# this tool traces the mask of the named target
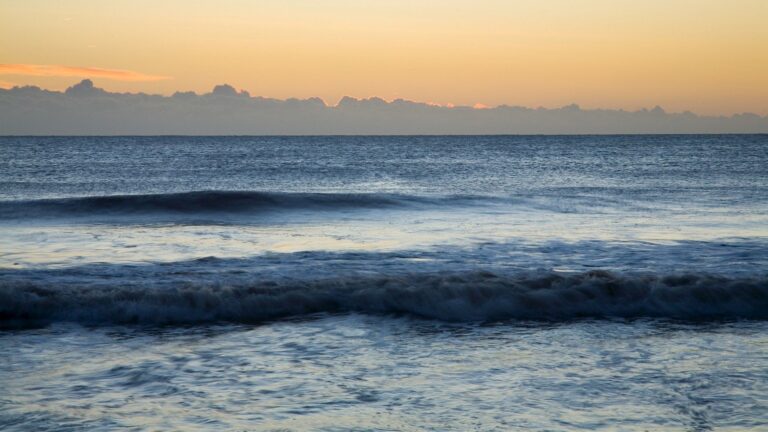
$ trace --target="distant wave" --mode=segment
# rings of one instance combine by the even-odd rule
[[[83,216],[100,215],[161,214],[167,213],[186,214],[192,215],[200,213],[238,213],[293,209],[329,209],[381,208],[414,205],[430,205],[453,204],[480,200],[484,198],[468,196],[424,197],[393,194],[295,193],[240,191],[198,191],[196,192],[129,195],[98,196],[18,201],[0,201],[0,219],[11,219],[38,217]]]
[[[405,314],[446,321],[489,321],[513,319],[550,320],[614,317],[658,317],[682,319],[768,319],[768,276],[738,279],[707,275],[628,275],[599,271],[571,274],[545,272],[503,275],[480,271],[451,274],[408,274],[392,276],[360,277],[298,281],[260,281],[230,286],[207,282],[199,284],[188,282],[177,286],[160,288],[150,283],[120,285],[106,280],[101,284],[52,286],[47,282],[33,279],[0,281],[0,324],[5,327],[22,326],[32,323],[65,321],[94,324],[138,323],[143,324],[186,324],[218,321],[248,323],[321,313]]]

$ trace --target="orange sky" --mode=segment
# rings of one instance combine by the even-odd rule
[[[671,111],[689,110],[705,114],[728,114],[747,111],[768,115],[768,0],[348,0],[130,0],[91,1],[79,0],[3,0],[0,4],[0,65],[0,86],[31,84],[60,90],[85,77],[110,90],[169,94],[176,90],[209,91],[213,85],[226,82],[257,95],[280,98],[319,96],[332,105],[342,96],[400,98],[444,104],[493,106],[500,104],[555,107],[575,103],[587,108],[636,108],[660,105]]]

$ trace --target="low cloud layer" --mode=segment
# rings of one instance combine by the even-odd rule
[[[575,105],[552,109],[500,106],[492,108],[444,107],[398,99],[390,102],[378,98],[360,99],[345,97],[335,106],[328,106],[319,98],[279,100],[253,96],[227,85],[217,86],[209,93],[199,95],[192,92],[178,92],[171,96],[121,93],[113,93],[94,87],[90,80],[85,80],[61,92],[44,90],[37,87],[17,87],[0,91],[0,135],[156,135],[160,134],[199,135],[406,134],[609,134],[652,133],[768,133],[768,118],[746,113],[727,117],[700,116],[692,113],[668,113],[659,107],[649,110],[632,111],[614,110],[585,110]]]
[[[56,77],[88,77],[101,78],[120,81],[156,81],[170,79],[170,77],[146,74],[138,72],[126,70],[85,67],[78,67],[55,65],[15,64],[0,64],[0,75],[33,76]]]

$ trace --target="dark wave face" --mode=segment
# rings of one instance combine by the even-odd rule
[[[768,319],[768,277],[731,278],[706,275],[628,275],[601,271],[567,274],[545,272],[502,275],[482,270],[448,274],[408,274],[388,276],[333,278],[298,281],[261,280],[233,285],[195,282],[181,283],[171,287],[103,282],[91,285],[52,286],[49,282],[0,282],[0,318],[5,326],[24,326],[32,323],[66,321],[93,324],[135,323],[148,324],[201,323],[218,321],[246,323],[323,313],[404,314],[445,321],[490,321],[516,319],[535,320],[568,320],[576,318],[637,317],[655,317],[696,320],[705,319]]]
[[[199,191],[195,192],[158,194],[99,196],[33,200],[23,201],[0,201],[0,219],[73,217],[109,215],[176,214],[190,215],[212,213],[230,213],[235,214],[264,212],[282,210],[329,210],[391,208],[421,205],[434,206],[448,204],[457,204],[482,200],[481,197],[464,196],[434,197],[435,198],[379,193],[361,194],[343,193],[293,193],[238,191]]]

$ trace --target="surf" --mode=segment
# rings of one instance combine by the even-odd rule
[[[253,323],[327,313],[400,314],[451,322],[478,322],[508,320],[541,320],[558,321],[582,318],[640,318],[645,317],[696,320],[717,319],[768,319],[768,278],[761,276],[732,278],[705,274],[631,274],[601,271],[593,271],[571,274],[546,271],[505,274],[479,270],[467,272],[334,277],[302,280],[257,279],[233,284],[224,282],[187,280],[160,287],[151,280],[122,283],[118,280],[102,279],[90,283],[60,284],[31,279],[16,280],[8,279],[0,283],[0,319],[5,327],[44,322],[73,322],[89,324],[191,324],[217,322]]]

